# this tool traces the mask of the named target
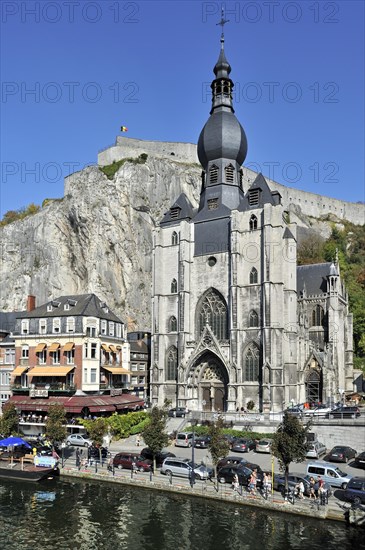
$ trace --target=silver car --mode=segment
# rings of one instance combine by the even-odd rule
[[[66,442],[67,445],[73,445],[87,447],[91,447],[93,443],[90,439],[83,435],[79,434],[72,434],[67,437]]]
[[[195,479],[206,480],[211,478],[214,474],[213,470],[203,465],[199,465],[191,461],[187,458],[171,457],[167,457],[164,461],[161,468],[161,474],[172,476],[191,478],[193,472]]]
[[[320,458],[321,455],[325,455],[327,451],[326,447],[323,443],[316,441],[309,444],[309,448],[306,454],[307,459],[308,458]]]

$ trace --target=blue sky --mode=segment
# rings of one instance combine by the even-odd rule
[[[235,83],[235,111],[247,134],[249,150],[245,164],[285,185],[348,201],[364,201],[364,3],[360,1],[262,1],[226,2],[82,1],[4,1],[1,5],[1,67],[2,87],[1,110],[1,214],[47,198],[63,197],[63,176],[97,161],[97,151],[113,143],[123,124],[128,127],[127,137],[196,143],[200,132],[209,115],[212,70],[219,53],[220,26],[216,26],[222,5],[226,7],[225,51],[232,68],[231,78]]]

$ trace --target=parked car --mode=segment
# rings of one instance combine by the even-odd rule
[[[93,460],[97,462],[100,461],[100,455],[102,460],[106,460],[109,455],[110,457],[110,454],[107,448],[103,447],[92,446],[88,448],[88,458]]]
[[[344,493],[344,498],[349,501],[351,501],[357,504],[365,503],[365,478],[361,477],[353,477],[349,482],[346,489]]]
[[[180,417],[184,418],[188,413],[189,412],[187,408],[183,407],[175,407],[177,408],[173,408],[168,411],[168,416],[171,417]]]
[[[228,456],[218,461],[217,466],[217,472],[221,468],[227,465],[237,465],[241,464],[243,465],[247,464],[247,460],[239,456]]]
[[[236,440],[233,444],[231,450],[235,452],[248,452],[251,450],[255,449],[256,444],[254,440],[250,439],[236,439]]]
[[[223,435],[224,439],[228,442],[230,448],[232,448],[232,447],[234,443],[237,439],[237,437],[232,435],[226,434]]]
[[[305,416],[316,417],[320,416],[324,417],[325,415],[333,410],[333,407],[326,405],[322,404],[317,406],[312,409],[305,409],[304,412]]]
[[[252,470],[248,468],[244,465],[227,465],[222,467],[217,474],[217,479],[219,483],[232,483],[234,478],[235,474],[238,476],[239,484],[243,486],[247,486],[249,482],[250,477],[252,473]]]
[[[155,457],[156,459],[156,465],[157,467],[161,467],[164,460],[169,457],[173,457],[177,456],[173,453],[166,451],[162,450],[161,452],[157,453]],[[153,453],[150,449],[146,447],[146,448],[142,449],[140,455],[142,457],[147,460],[149,460],[153,463]]]
[[[148,472],[152,470],[152,464],[151,460],[148,460],[141,456],[137,456],[132,453],[117,453],[113,459],[113,463],[114,467],[121,469],[133,469],[137,470],[141,472]]]
[[[192,445],[193,433],[191,432],[179,432],[176,436],[175,442],[175,446],[179,447],[191,447]]]
[[[360,452],[355,458],[354,463],[355,467],[365,469],[365,452]]]
[[[214,472],[211,468],[207,468],[206,466],[195,463],[186,458],[170,457],[165,459],[162,465],[161,470],[161,474],[173,476],[177,476],[189,478],[194,474],[195,479],[204,480],[210,479],[214,476]]]
[[[211,442],[211,437],[206,435],[202,435],[204,436],[198,436],[194,437],[194,447],[198,448],[202,448],[204,449],[208,448],[209,444],[210,440]]]
[[[256,444],[256,449],[255,447],[256,452],[267,453],[271,453],[272,439],[260,439]]]
[[[66,439],[66,444],[69,445],[74,445],[79,446],[88,447],[92,446],[93,442],[88,438],[85,436],[81,434],[70,434]]]
[[[338,467],[328,462],[307,462],[306,474],[313,477],[317,481],[319,476],[326,482],[333,486],[338,487],[342,489],[346,489],[348,483],[353,476],[341,471]]]
[[[361,413],[359,407],[355,406],[340,406],[336,408],[325,414],[326,418],[334,419],[337,418],[353,418],[360,417]]]
[[[327,451],[326,447],[323,443],[316,441],[309,443],[309,447],[307,452],[306,455],[307,458],[320,458],[321,455],[325,455]]]
[[[297,484],[302,480],[304,487],[304,495],[309,496],[310,494],[310,475],[305,475],[294,473],[288,475],[288,485],[290,489],[294,489]],[[285,474],[274,474],[274,482],[273,484],[274,490],[278,490],[279,492],[284,493],[285,487]],[[325,481],[323,486],[326,496],[328,497],[332,495],[332,490],[330,484]],[[319,485],[316,481],[314,488],[316,493],[317,493]]]
[[[348,446],[336,446],[332,448],[327,457],[327,460],[331,462],[342,462],[347,463],[349,459],[353,458],[356,456],[357,452],[356,450]]]

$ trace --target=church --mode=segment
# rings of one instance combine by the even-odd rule
[[[212,103],[210,115],[198,139],[198,157],[202,167],[200,202],[196,209],[184,194],[178,196],[153,233],[151,390],[152,405],[162,406],[166,398],[175,406],[186,406],[189,410],[233,412],[252,401],[256,411],[280,411],[291,403],[341,401],[345,391],[353,390],[352,338],[352,316],[349,312],[348,296],[341,278],[337,257],[330,263],[298,266],[296,227],[282,203],[280,192],[271,190],[262,173],[252,182],[245,181],[242,166],[247,154],[247,140],[244,130],[235,115],[232,97],[233,83],[230,77],[231,68],[226,58],[222,31],[220,51],[211,85]]]

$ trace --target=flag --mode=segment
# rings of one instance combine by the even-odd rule
[[[128,128],[124,126],[121,126],[121,131],[123,132],[127,132],[128,130]]]

